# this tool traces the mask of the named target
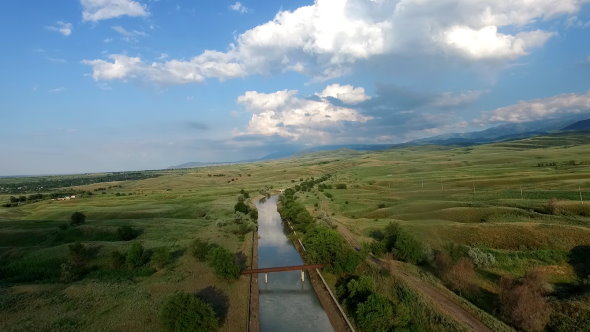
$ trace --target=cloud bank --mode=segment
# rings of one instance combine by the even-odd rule
[[[354,64],[380,56],[402,55],[409,56],[433,56],[439,58],[451,58],[474,62],[493,62],[513,60],[526,55],[534,48],[542,46],[555,33],[533,28],[536,23],[575,14],[586,0],[483,0],[479,1],[467,0],[316,0],[314,4],[287,11],[279,11],[273,20],[257,26],[237,36],[225,51],[207,50],[190,59],[176,59],[163,62],[152,62],[119,54],[110,55],[106,60],[101,59],[87,60],[86,64],[91,65],[94,79],[115,79],[138,78],[158,83],[173,84],[199,83],[208,78],[228,79],[252,75],[291,71],[302,73],[320,79],[334,78],[348,73]],[[142,16],[148,14],[144,6],[130,0],[81,0],[85,7],[85,20],[100,20],[121,15]],[[122,66],[132,66],[122,70],[129,75],[117,76],[104,74]]]
[[[507,122],[516,123],[555,118],[565,115],[586,113],[590,113],[590,91],[584,94],[580,94],[568,93],[546,98],[535,99],[527,101],[521,101],[516,104],[496,109],[485,113],[478,122],[487,123],[502,123]]]

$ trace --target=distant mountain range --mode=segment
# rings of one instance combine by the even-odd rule
[[[525,138],[550,133],[554,133],[564,131],[590,131],[590,119],[582,119],[588,117],[587,114],[567,118],[500,125],[480,131],[463,133],[453,133],[440,135],[399,144],[359,144],[327,145],[298,150],[292,149],[274,152],[263,157],[255,159],[232,162],[191,162],[169,167],[170,169],[199,167],[234,164],[287,158],[296,155],[314,152],[344,149],[360,151],[375,151],[398,147],[428,145],[455,145],[464,146],[491,143]]]

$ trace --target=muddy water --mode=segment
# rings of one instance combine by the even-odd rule
[[[315,331],[333,331],[328,318],[319,302],[306,273],[304,282],[301,281],[301,271],[296,271],[268,273],[268,283],[266,283],[264,273],[259,275],[259,287],[260,301],[259,305],[260,331],[265,332],[286,331],[300,332]],[[300,265],[304,263],[292,243],[288,240],[277,209],[277,196],[273,196],[263,202],[257,203],[258,215],[258,232],[259,236],[258,249],[258,268]]]

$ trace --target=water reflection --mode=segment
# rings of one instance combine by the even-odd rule
[[[319,331],[333,331],[330,322],[309,282],[307,272],[303,283],[301,279],[301,271],[288,271],[287,272],[269,273],[267,284],[263,273],[259,276],[260,302],[260,331],[292,331],[296,332]],[[304,263],[285,233],[276,207],[277,197],[273,196],[257,204],[258,211],[259,237],[258,249],[259,255],[258,267],[269,267],[299,265]]]

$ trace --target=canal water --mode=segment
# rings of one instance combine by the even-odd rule
[[[301,271],[295,271],[268,273],[268,283],[265,282],[264,274],[260,274],[258,279],[259,285],[259,307],[260,331],[265,332],[286,331],[284,332],[334,331],[309,281],[309,277],[306,272],[304,283],[301,279]],[[258,232],[259,236],[258,249],[258,268],[302,265],[303,261],[286,234],[277,209],[277,196],[273,196],[256,204],[258,211]]]

